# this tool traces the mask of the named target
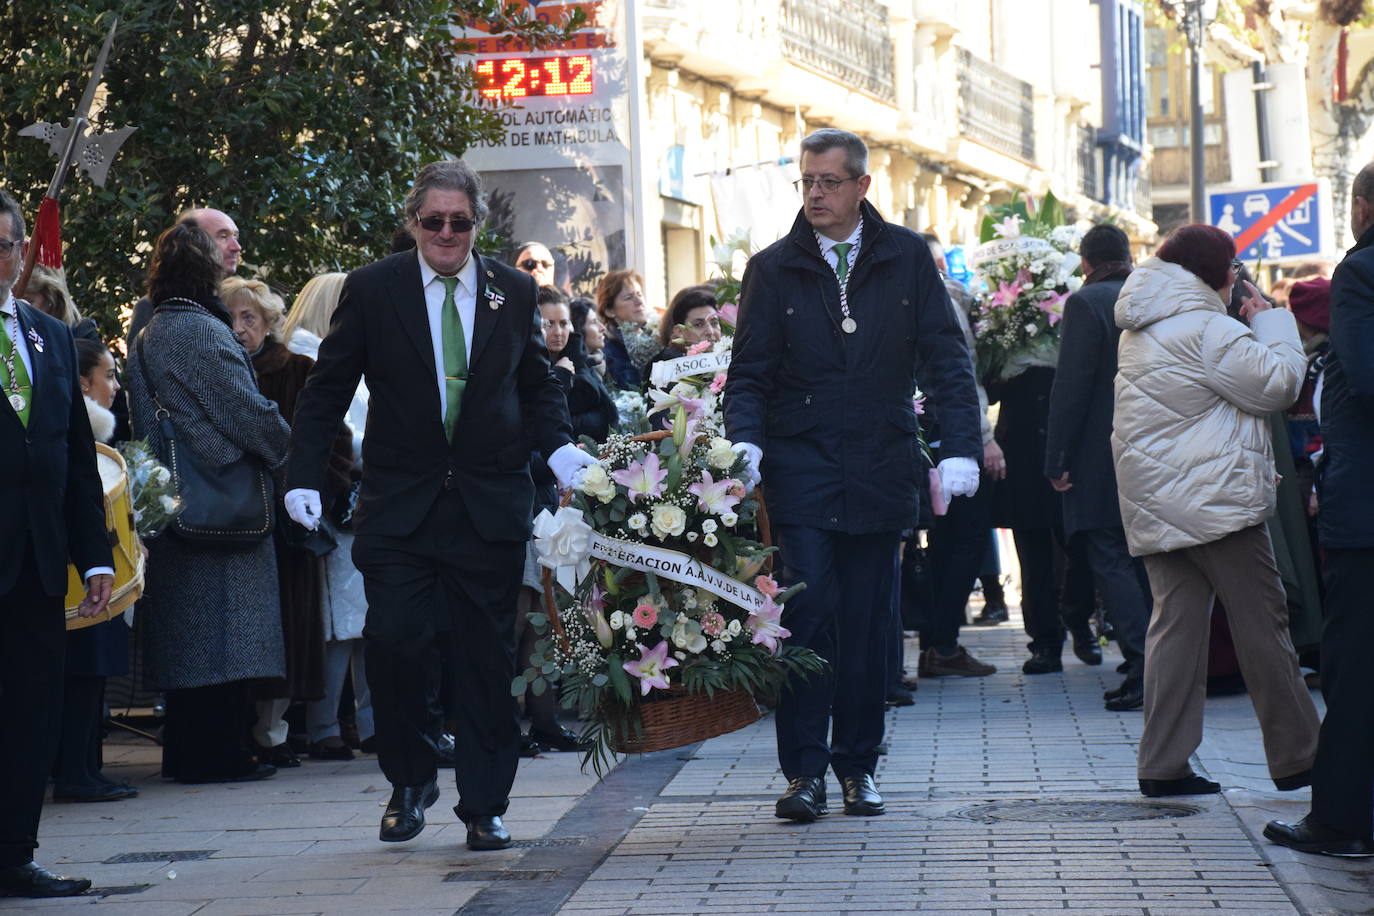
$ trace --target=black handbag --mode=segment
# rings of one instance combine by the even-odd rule
[[[144,335],[141,331],[134,343],[141,377],[155,406],[161,432],[166,444],[173,486],[183,505],[182,511],[174,517],[167,530],[189,541],[227,546],[250,546],[260,543],[272,533],[274,525],[274,488],[262,458],[247,453],[228,465],[206,468],[192,450],[179,445],[168,411],[161,404],[144,364],[142,343]]]
[[[322,558],[338,547],[337,533],[333,524],[326,518],[321,518],[316,529],[308,529],[288,517],[284,512],[278,516],[278,535],[281,545],[289,549],[307,552],[317,558]]]

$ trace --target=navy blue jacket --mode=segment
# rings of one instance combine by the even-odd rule
[[[848,286],[850,311],[859,326],[854,335],[841,332],[838,281],[821,255],[812,228],[800,213],[789,235],[751,258],[743,279],[738,327],[724,395],[727,436],[763,448],[762,478],[772,522],[860,534],[915,527],[926,470],[917,445],[918,420],[911,401],[918,382],[942,418],[942,457],[982,457],[977,396],[970,356],[941,278],[924,241],[907,229],[886,222],[870,204],[863,202],[864,232]]]
[[[1319,487],[1319,530],[1321,543],[1328,548],[1374,548],[1374,488],[1370,482],[1370,470],[1374,465],[1374,227],[1364,233],[1332,275],[1330,348],[1322,390],[1321,431],[1325,450]]]

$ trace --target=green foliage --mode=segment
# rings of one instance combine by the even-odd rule
[[[103,190],[72,171],[62,197],[64,261],[75,302],[111,338],[120,335],[119,311],[142,295],[151,243],[183,208],[205,204],[227,211],[240,226],[246,274],[256,275],[289,296],[318,271],[351,269],[382,256],[401,221],[401,202],[417,169],[428,160],[460,155],[477,140],[499,134],[499,114],[476,101],[474,77],[449,29],[474,19],[537,46],[567,33],[529,19],[526,6],[493,0],[113,0],[12,0],[0,10],[0,72],[7,74],[0,96],[0,173],[32,219],[56,165],[44,144],[15,134],[34,121],[64,122],[71,117],[113,16],[121,19],[94,115],[95,129],[139,128],[123,145]]]

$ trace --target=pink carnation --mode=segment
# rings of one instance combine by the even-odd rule
[[[779,594],[780,590],[778,583],[771,576],[760,575],[755,578],[754,583],[756,589],[767,597],[772,598]]]
[[[713,343],[708,340],[702,340],[690,346],[687,351],[687,355],[697,355],[710,349]]]
[[[718,636],[725,631],[727,625],[725,620],[719,612],[712,611],[703,615],[700,622],[703,630],[706,634],[713,637]]]
[[[633,612],[632,617],[636,626],[643,628],[647,628],[652,626],[657,622],[658,612],[655,605],[647,603],[643,603],[636,606]]]
[[[709,389],[713,394],[718,394],[723,390],[727,377],[725,373],[718,373],[713,379],[710,384]]]

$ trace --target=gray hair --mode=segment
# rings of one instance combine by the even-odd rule
[[[801,141],[801,153],[822,154],[834,148],[843,148],[846,154],[845,166],[851,177],[859,177],[867,173],[868,150],[862,139],[852,132],[833,128],[822,128],[811,133]]]
[[[472,206],[474,219],[478,224],[484,221],[488,213],[487,201],[482,191],[480,179],[475,171],[461,159],[433,161],[422,168],[406,198],[404,206],[404,213],[407,224],[416,223],[426,194],[432,190],[462,191],[467,194]]]
[[[0,212],[9,216],[12,223],[12,227],[17,233],[20,240],[25,237],[26,225],[20,205],[7,191],[0,189]]]

